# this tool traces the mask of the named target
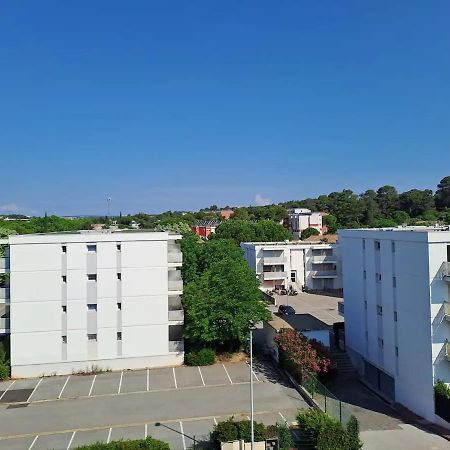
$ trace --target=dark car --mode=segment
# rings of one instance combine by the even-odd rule
[[[278,313],[281,315],[295,315],[296,313],[295,309],[291,306],[287,305],[280,305],[278,309]]]

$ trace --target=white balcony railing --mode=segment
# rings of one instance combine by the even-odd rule
[[[168,262],[171,263],[182,264],[183,259],[181,251],[171,250],[168,253]]]
[[[4,303],[5,300],[9,300],[10,296],[10,291],[8,287],[0,287],[0,303]]]
[[[9,258],[5,257],[1,257],[0,260],[0,273],[4,273],[9,270],[9,265],[10,261]]]
[[[287,278],[288,274],[287,272],[282,271],[280,272],[263,272],[263,279],[266,280],[278,280],[282,279]]]
[[[175,352],[179,353],[184,352],[184,341],[169,341],[169,352]]]
[[[266,265],[271,265],[284,264],[287,262],[287,258],[284,256],[272,256],[268,257],[264,256],[263,259],[263,264]]]
[[[333,271],[315,271],[311,272],[312,279],[313,278],[319,279],[322,278],[337,278],[337,271],[335,270],[331,270]]]
[[[337,260],[335,256],[331,255],[316,255],[318,256],[313,256],[312,261],[313,264],[336,264],[337,262]]]
[[[10,328],[10,318],[0,318],[0,331],[3,332],[9,332]]]
[[[169,321],[178,321],[176,322],[184,321],[184,310],[182,309],[178,310],[169,310],[168,313]]]
[[[168,283],[168,290],[171,291],[182,291],[183,289],[183,284],[182,280],[169,280]]]

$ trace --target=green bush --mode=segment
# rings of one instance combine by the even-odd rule
[[[170,450],[169,445],[165,442],[151,438],[150,436],[145,439],[137,440],[124,440],[114,441],[107,443],[98,442],[90,445],[86,445],[78,447],[74,450]]]
[[[304,240],[310,237],[311,236],[315,236],[320,234],[320,233],[316,228],[308,227],[301,232],[301,240]]]
[[[294,448],[295,444],[290,430],[286,423],[278,423],[275,425],[270,425],[266,427],[266,439],[273,438],[278,438],[279,444],[279,450],[288,450]]]
[[[220,448],[220,442],[227,442],[239,440],[243,440],[248,443],[251,439],[251,421],[247,420],[239,421],[235,422],[233,416],[229,419],[219,423],[215,426],[210,438],[211,442],[215,448]],[[254,437],[255,441],[262,441],[266,439],[266,429],[265,424],[254,422]]]
[[[355,416],[352,415],[350,418],[346,428],[347,436],[347,444],[349,450],[358,450],[362,448],[362,443],[359,437],[359,423]]]
[[[214,349],[204,348],[197,351],[192,351],[185,355],[185,361],[186,365],[193,366],[200,366],[211,365],[215,363],[216,355]]]
[[[9,378],[10,372],[10,363],[8,359],[5,351],[0,349],[0,380],[4,380],[8,378]]]

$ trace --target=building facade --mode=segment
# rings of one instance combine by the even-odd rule
[[[435,415],[433,385],[439,379],[450,383],[450,366],[448,342],[450,338],[450,231],[443,229],[409,228],[362,230],[344,230],[339,233],[343,265],[344,304],[346,348],[359,372],[372,387],[391,401],[400,403],[417,414],[431,421],[441,420]]]
[[[244,256],[251,268],[255,270],[261,281],[261,286],[265,289],[271,289],[280,286],[288,287],[292,286],[297,289],[304,289],[312,291],[338,291],[342,289],[339,244],[317,243],[300,242],[279,242],[241,243],[241,247],[244,251]]]
[[[75,371],[89,370],[93,366],[103,369],[126,369],[181,364],[183,360],[182,330],[184,319],[181,301],[183,287],[181,276],[182,254],[176,241],[182,237],[163,232],[148,232],[130,231],[114,232],[98,231],[10,236],[3,244],[7,245],[5,257],[0,260],[0,267],[9,279],[0,289],[0,301],[4,310],[3,333],[9,335],[12,377],[26,377],[53,374],[69,374]]]
[[[203,239],[207,239],[210,235],[215,233],[216,229],[221,223],[221,222],[217,220],[214,220],[210,221],[200,221],[195,225],[191,228],[194,234],[198,236]]]
[[[328,228],[323,223],[323,216],[327,214],[323,212],[312,212],[311,210],[304,208],[293,208],[288,210],[288,229],[293,235],[295,239],[299,239],[302,231],[308,228],[313,228],[317,230],[321,234],[326,234]]]

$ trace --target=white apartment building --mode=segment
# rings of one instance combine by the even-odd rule
[[[241,243],[241,247],[244,251],[244,256],[250,267],[255,270],[261,281],[261,286],[265,289],[270,289],[280,286],[288,287],[293,286],[299,290],[303,288],[316,291],[336,291],[342,289],[340,265],[340,252],[338,244],[322,243],[313,243],[298,241],[291,242],[273,242]]]
[[[433,385],[439,379],[450,383],[450,359],[448,343],[450,336],[450,234],[449,229],[411,228],[388,229],[344,230],[339,233],[343,264],[344,303],[346,348],[358,370],[369,384],[389,399],[402,404],[412,411],[428,420],[442,423],[442,419],[435,415]]]
[[[74,371],[89,370],[92,366],[114,370],[182,364],[184,356],[182,334],[184,318],[181,301],[183,286],[181,276],[182,255],[177,242],[182,236],[161,232],[120,231],[102,230],[64,233],[13,235],[0,243],[7,246],[6,257],[0,259],[0,271],[8,275],[9,281],[0,288],[0,301],[4,312],[0,332],[10,335],[11,370],[13,377],[27,377],[54,374],[69,374]]]
[[[311,210],[304,208],[293,208],[288,210],[288,223],[289,231],[293,234],[295,239],[299,239],[302,231],[308,228],[313,228],[317,230],[321,234],[325,234],[327,230],[326,225],[324,227],[322,217],[326,214],[322,212],[312,212]]]

